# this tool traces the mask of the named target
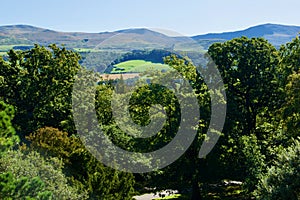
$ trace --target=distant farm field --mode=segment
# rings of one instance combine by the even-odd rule
[[[120,63],[115,65],[111,72],[112,74],[119,73],[139,73],[144,72],[150,70],[155,70],[160,71],[165,70],[169,70],[170,68],[168,65],[159,63],[153,63],[149,61],[141,60],[132,60],[123,62]]]
[[[105,80],[110,80],[121,79],[121,75],[124,80],[138,77],[140,76],[139,73],[126,73],[124,74],[102,74],[101,77]]]
[[[27,47],[25,46],[30,47],[34,45],[22,44],[15,45],[17,44],[13,44],[11,45],[0,45],[0,51],[4,52],[2,51],[8,51],[14,48],[15,47],[22,47],[20,46],[25,47]]]
[[[14,48],[19,47],[16,49],[28,48],[32,47],[32,45],[24,44],[17,45],[13,44],[11,45],[0,45],[0,56],[6,55],[8,51],[9,51]]]

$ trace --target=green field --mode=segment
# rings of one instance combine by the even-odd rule
[[[115,73],[139,73],[150,70],[156,70],[160,71],[165,70],[169,70],[170,68],[168,65],[159,63],[153,63],[149,61],[141,60],[129,60],[131,61],[126,61],[115,65],[111,72],[112,74]]]
[[[0,56],[6,55],[9,50],[10,52],[10,50],[14,48],[12,47],[19,46],[31,46],[33,45],[23,44],[17,45],[13,44],[11,45],[0,45]]]
[[[73,48],[73,50],[80,53],[83,52],[88,52],[86,53],[93,52],[100,52],[101,50],[93,48]]]
[[[15,45],[17,44],[13,44],[11,45],[0,45],[0,51],[2,52],[11,50],[13,47],[18,46],[32,46],[34,45],[22,44]]]

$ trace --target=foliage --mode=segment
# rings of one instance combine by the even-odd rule
[[[299,140],[294,140],[294,144],[280,153],[273,166],[268,168],[267,173],[263,174],[260,178],[257,188],[254,193],[258,199],[262,199],[267,200],[276,199],[281,200],[287,199],[296,200],[300,198],[300,144]]]
[[[4,173],[0,174],[0,195],[1,199],[7,200],[18,199],[43,200],[47,200],[52,199],[52,194],[51,192],[44,189],[44,184],[40,179],[39,177],[30,178],[24,177],[22,177],[18,179],[14,178],[12,174],[9,171],[8,173]]]
[[[300,125],[299,120],[300,122],[300,108],[299,104],[300,98],[300,70],[298,73],[294,73],[289,76],[288,77],[288,82],[285,88],[286,94],[285,102],[282,108],[281,107],[282,115],[283,127],[286,132],[287,138],[294,138],[298,136],[299,135]]]
[[[6,104],[2,101],[0,101],[0,152],[1,154],[6,151],[10,149],[16,145],[19,141],[19,137],[16,135],[14,127],[12,125],[11,120],[13,119],[14,115],[14,110],[12,106]]]
[[[239,127],[245,135],[250,135],[254,131],[256,124],[256,118],[259,113],[263,111],[267,114],[275,107],[278,96],[276,96],[278,87],[276,76],[277,73],[276,68],[279,61],[279,55],[276,49],[272,45],[262,38],[255,38],[249,39],[244,37],[231,40],[224,43],[215,43],[209,48],[208,52],[218,67],[223,79],[228,95],[228,118],[231,119],[232,123],[238,124]]]
[[[120,56],[125,53],[118,51],[112,50],[102,51],[98,49],[91,49],[93,50],[81,51],[80,50],[80,54],[82,58],[79,62],[79,64],[87,68],[88,69],[93,69],[98,72],[102,73],[103,72],[107,69],[108,66],[112,67],[111,63],[116,59],[120,57]]]
[[[36,152],[32,151],[25,153],[20,150],[7,152],[0,160],[0,170],[6,172],[11,172],[13,176],[17,179],[21,179],[22,177],[26,177],[30,179],[37,177],[39,177],[45,185],[45,190],[52,192],[54,199],[86,199],[86,191],[80,191],[75,187],[68,184],[68,181],[62,170],[63,164],[58,158],[52,157],[46,159]]]
[[[300,67],[299,55],[300,53],[300,40],[298,35],[297,37],[292,40],[292,41],[287,43],[287,44],[281,46],[280,51],[280,55],[281,59],[280,64],[280,76],[282,83],[285,86],[287,84],[288,80],[288,76],[299,71]]]
[[[148,61],[154,63],[159,63],[163,64],[164,62],[163,58],[171,55],[171,52],[164,50],[159,49],[155,49],[150,51],[140,50],[135,50],[129,53],[124,54],[121,58],[118,59],[113,62],[114,65],[119,64],[119,63],[131,60],[143,60]]]
[[[258,181],[259,176],[264,172],[265,166],[265,157],[261,152],[261,147],[257,140],[257,137],[253,134],[249,136],[242,136],[241,139],[242,147],[241,145],[242,151],[243,153],[246,158],[245,163],[243,166],[247,176],[245,179],[245,184],[246,188],[250,191],[254,190]]]
[[[3,100],[14,106],[16,110],[16,114],[13,122],[19,132],[27,134],[39,128],[47,125],[62,128],[70,132],[74,131],[74,126],[72,121],[71,108],[71,99],[72,85],[75,75],[80,67],[78,63],[79,58],[78,54],[64,48],[61,49],[52,44],[48,48],[35,45],[35,47],[26,51],[17,51],[11,50],[8,54],[9,57],[7,62],[0,59],[0,75],[3,80],[0,88],[0,92],[3,96]]]
[[[251,38],[241,37],[222,43],[216,43],[209,47],[208,53],[218,67],[222,77],[226,89],[227,99],[227,112],[225,125],[223,131],[225,137],[221,137],[218,143],[221,148],[217,148],[219,160],[226,172],[222,174],[235,180],[248,181],[249,190],[252,190],[257,180],[257,176],[263,168],[261,162],[269,162],[269,157],[264,160],[263,158],[267,151],[269,138],[273,138],[273,133],[270,127],[266,128],[266,124],[278,124],[274,117],[276,110],[280,108],[282,104],[282,92],[279,82],[279,71],[278,66],[280,58],[279,53],[269,42],[261,38]],[[253,150],[249,149],[252,144]],[[252,143],[248,145],[244,142]],[[273,130],[278,127],[272,127]],[[275,143],[271,142],[270,145]]]
[[[242,181],[249,194],[255,189],[254,193],[258,199],[299,199],[299,162],[300,142],[294,139],[299,136],[299,98],[300,78],[299,71],[300,39],[297,37],[278,50],[264,39],[240,37],[221,43],[215,43],[209,47],[207,56],[212,58],[208,65],[216,63],[223,79],[227,95],[227,113],[225,126],[217,145],[207,157],[198,160],[199,147],[205,138],[211,116],[211,93],[219,95],[220,91],[209,91],[204,79],[213,81],[214,75],[209,73],[209,68],[196,66],[189,59],[171,55],[166,51],[135,51],[117,59],[123,52],[81,52],[86,58],[80,63],[91,62],[88,57],[93,59],[100,55],[105,55],[105,62],[94,67],[103,70],[104,65],[109,65],[113,59],[120,69],[125,67],[120,62],[140,59],[160,63],[163,55],[168,56],[163,60],[166,64],[180,73],[186,80],[176,76],[171,89],[154,84],[140,87],[130,95],[130,83],[122,79],[115,85],[116,81],[107,81],[87,70],[81,70],[98,83],[95,90],[87,89],[72,95],[74,79],[78,78],[77,73],[81,68],[79,64],[79,55],[69,50],[52,45],[47,48],[36,45],[30,50],[11,50],[6,60],[0,58],[0,136],[1,154],[0,163],[1,195],[5,198],[27,198],[45,199],[49,198],[58,199],[131,199],[135,182],[141,189],[145,186],[158,190],[171,188],[190,192],[193,199],[199,199],[212,194],[204,194],[206,186],[212,187],[211,183],[226,179],[234,179]],[[84,146],[85,139],[95,139],[97,134],[91,131],[93,123],[97,123],[114,144],[128,151],[149,152],[160,148],[170,142],[178,130],[181,116],[179,102],[175,95],[190,96],[180,89],[187,84],[191,85],[196,95],[201,113],[195,141],[187,151],[177,161],[165,168],[148,174],[133,174],[117,171],[105,166],[94,157]],[[147,126],[151,121],[162,117],[160,112],[153,114],[151,110],[155,104],[160,104],[167,115],[163,128],[151,137],[144,139],[127,134],[127,130],[135,132],[129,127],[131,120],[138,125]],[[72,100],[88,97],[91,92],[96,92],[95,98],[86,104],[79,105],[78,114],[96,108],[97,117],[96,121],[83,120],[78,123],[86,128],[87,138],[79,138],[76,134],[72,113]],[[155,71],[148,77],[143,77],[140,81],[161,83],[175,72],[171,70],[163,72]],[[12,151],[12,147],[19,142],[16,132],[28,140],[31,144],[23,150]],[[124,109],[129,111],[130,117],[124,119],[115,117],[112,110]],[[141,164],[150,165],[152,160],[141,157]],[[129,98],[129,105],[124,105],[116,102],[122,102]],[[197,68],[208,73],[206,77],[198,72]],[[114,88],[120,95],[114,95]],[[224,99],[219,98],[220,102],[224,103]],[[79,78],[82,83],[87,81]]]
[[[172,70],[162,73],[153,74],[153,79],[159,83],[171,76],[175,83],[172,89],[176,92],[174,93],[170,92],[171,90],[164,91],[160,89],[164,96],[159,92],[153,94],[145,93],[146,96],[141,95],[141,99],[136,99],[141,102],[149,97],[152,101],[151,103],[155,104],[155,98],[161,99],[157,102],[162,105],[166,112],[167,118],[165,126],[159,133],[163,135],[160,138],[160,145],[164,145],[172,139],[177,132],[180,125],[181,112],[178,100],[178,96],[181,96],[185,98],[196,98],[200,108],[200,116],[199,123],[196,128],[198,134],[196,135],[194,143],[191,146],[177,161],[165,168],[151,174],[150,173],[151,178],[148,184],[155,186],[158,190],[163,189],[172,188],[181,191],[192,189],[192,199],[201,199],[199,186],[201,181],[203,181],[203,175],[208,172],[206,166],[208,158],[198,159],[199,148],[204,139],[204,135],[206,132],[209,120],[210,108],[210,100],[208,90],[203,79],[197,71],[196,68],[188,58],[180,58],[175,55],[170,56],[165,58],[165,63],[170,66]],[[192,96],[186,91],[184,89],[187,84],[191,85],[194,90],[196,95]],[[174,70],[178,71],[182,77],[174,77]],[[164,105],[165,100],[163,98],[168,99],[168,103]],[[152,147],[156,146],[152,143],[150,143]],[[149,102],[144,104],[149,105]],[[142,113],[141,116],[145,116]]]
[[[130,199],[133,193],[133,186],[134,182],[132,174],[117,171],[106,167],[90,154],[85,148],[80,139],[74,136],[69,137],[67,133],[51,127],[46,127],[37,130],[26,138],[31,141],[31,148],[36,150],[48,156],[55,156],[62,159],[65,164],[64,169],[65,174],[67,174],[74,184],[88,192],[89,198],[100,199],[102,198],[107,199]]]

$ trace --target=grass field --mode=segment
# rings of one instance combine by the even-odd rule
[[[131,61],[126,61],[115,65],[111,72],[112,74],[117,73],[140,73],[149,70],[157,70],[161,71],[162,70],[167,70],[171,68],[167,65],[159,63],[153,63],[149,61],[141,60],[129,60]]]
[[[73,48],[73,50],[80,53],[83,52],[99,52],[100,50],[99,49],[91,48]]]
[[[6,55],[9,50],[13,49],[13,47],[18,46],[31,46],[33,45],[23,44],[14,45],[16,44],[12,45],[0,45],[0,56]]]
[[[13,47],[18,46],[32,46],[34,45],[22,44],[16,44],[18,45],[14,44],[12,45],[0,45],[0,51],[2,52],[6,52],[12,49]]]

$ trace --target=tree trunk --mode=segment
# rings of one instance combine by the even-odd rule
[[[192,193],[191,200],[202,200],[203,198],[201,197],[200,190],[199,186],[197,181],[193,181],[192,188]]]

